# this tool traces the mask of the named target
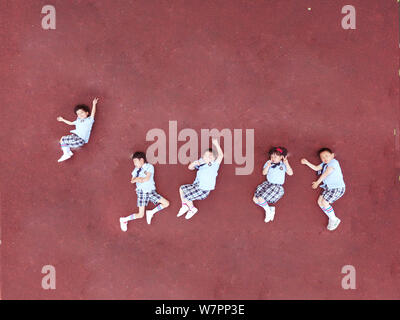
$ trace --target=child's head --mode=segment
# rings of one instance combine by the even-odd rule
[[[90,110],[88,106],[83,104],[82,104],[75,106],[74,111],[78,118],[83,119],[87,118],[89,116]]]
[[[271,161],[274,163],[278,163],[283,160],[284,157],[287,156],[288,151],[287,150],[286,148],[282,147],[274,147],[270,149],[268,153]]]
[[[203,160],[207,163],[211,163],[211,162],[215,161],[216,157],[214,150],[212,148],[208,148],[207,151],[206,149],[202,156]]]
[[[318,154],[320,158],[323,163],[327,163],[334,159],[335,155],[332,151],[331,149],[327,148],[321,148],[318,152]]]
[[[135,152],[132,156],[132,159],[134,163],[135,167],[140,168],[146,163],[147,163],[146,154],[144,152],[138,151],[139,152]]]

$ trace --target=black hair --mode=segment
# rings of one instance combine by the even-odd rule
[[[90,109],[87,105],[81,104],[77,105],[76,105],[74,109],[74,113],[76,114],[78,110],[82,110],[88,113],[90,113]]]
[[[133,159],[131,160],[136,159],[143,159],[145,163],[147,163],[146,154],[144,152],[138,151],[134,153],[131,158]]]
[[[272,147],[269,151],[268,153],[270,157],[271,156],[274,154],[276,154],[280,156],[285,156],[283,157],[287,156],[288,152],[288,150],[286,148],[282,147],[278,146],[280,147]]]
[[[318,157],[322,152],[326,152],[324,151],[328,152],[332,154],[334,152],[330,149],[325,147],[318,150]]]
[[[203,156],[205,152],[211,152],[213,154],[214,158],[217,158],[217,154],[215,150],[212,148],[208,148],[203,152]]]

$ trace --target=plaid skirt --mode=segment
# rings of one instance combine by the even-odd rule
[[[85,140],[84,140],[77,135],[73,133],[71,135],[63,136],[61,140],[62,141],[61,144],[63,146],[67,146],[71,148],[77,148],[82,146],[85,144]]]
[[[264,181],[264,182],[257,186],[254,196],[257,198],[261,197],[262,198],[266,201],[271,204],[275,203],[280,199],[282,198],[284,194],[284,190],[283,185],[277,184],[273,184],[267,181]]]
[[[345,191],[345,187],[341,187],[343,188],[325,189],[323,190],[321,194],[322,196],[327,202],[331,204],[336,201],[344,195]]]
[[[203,200],[207,198],[210,193],[210,190],[203,190],[199,188],[199,184],[197,183],[192,183],[194,184],[189,184],[183,185],[179,188],[183,191],[184,198],[190,201],[197,200]]]
[[[150,200],[153,204],[157,204],[162,197],[155,191],[157,190],[153,190],[150,192],[145,192],[142,190],[137,189],[136,191],[137,195],[137,206],[140,207],[144,207],[148,205],[148,204]]]

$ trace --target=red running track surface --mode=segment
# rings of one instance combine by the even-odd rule
[[[41,25],[43,1],[17,1],[0,2],[1,134],[1,293],[3,299],[394,299],[400,299],[399,208],[399,154],[398,9],[396,1],[353,0],[351,4],[356,8],[357,30],[343,30],[341,9],[347,1],[95,1],[52,1],[57,13],[57,30],[42,30]],[[133,151],[147,149],[146,134],[152,128],[168,129],[168,121],[177,121],[178,128],[255,129],[255,169],[251,175],[235,176],[235,165],[221,165],[216,190],[204,201],[196,203],[199,213],[191,221],[175,218],[180,205],[178,185],[192,182],[194,175],[183,164],[155,166],[157,190],[172,203],[169,208],[156,215],[150,227],[144,219],[129,223],[127,234],[120,231],[118,218],[136,211],[136,195],[129,176],[134,166],[128,157]],[[334,148],[343,170],[348,192],[333,206],[342,223],[334,233],[326,230],[327,219],[316,204],[318,192],[310,188],[316,174],[299,163],[302,156],[317,163],[316,150],[323,146]],[[269,224],[263,223],[263,210],[252,203],[253,190],[262,181],[261,168],[266,159],[266,150],[272,145],[284,145],[290,150],[294,176],[286,178],[285,195],[277,204],[275,221]],[[71,128],[55,120],[60,115],[71,120],[75,103],[90,103],[95,96],[101,97],[90,142],[69,161],[57,163],[60,154],[58,139]],[[357,273],[355,290],[342,290],[343,265],[354,265]],[[43,265],[53,265],[56,269],[56,290],[42,290]]]

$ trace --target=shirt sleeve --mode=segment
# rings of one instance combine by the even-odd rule
[[[135,177],[136,175],[137,169],[135,168],[132,172],[132,176]]]
[[[327,166],[332,168],[335,169],[338,167],[338,162],[335,160],[331,161],[330,161]]]
[[[266,168],[267,164],[268,166],[268,161],[264,164],[263,169]]]
[[[146,164],[146,168],[145,166],[144,170],[146,174],[149,172],[152,174],[154,174],[154,166],[150,164]]]

